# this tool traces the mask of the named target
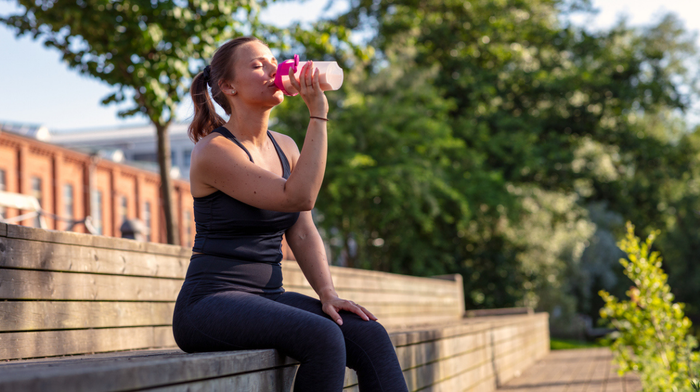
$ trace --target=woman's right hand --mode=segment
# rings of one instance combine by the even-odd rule
[[[318,69],[314,70],[312,61],[307,61],[302,68],[298,81],[295,76],[292,68],[289,69],[289,77],[292,85],[299,93],[309,109],[310,116],[321,117],[326,118],[329,107],[327,99],[323,91],[320,87],[320,73]]]

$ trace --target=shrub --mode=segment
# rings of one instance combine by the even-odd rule
[[[662,259],[657,252],[650,251],[658,232],[652,232],[644,243],[634,235],[634,226],[628,222],[626,238],[619,242],[618,247],[627,254],[627,259],[620,259],[626,274],[634,284],[627,293],[629,300],[622,301],[602,289],[599,293],[605,302],[605,306],[600,310],[601,317],[617,330],[608,339],[615,356],[615,361],[620,367],[620,375],[632,370],[639,373],[645,391],[700,391],[697,378],[700,367],[699,353],[692,351],[697,345],[697,341],[689,332],[692,323],[684,314],[684,305],[680,303],[673,303],[674,297],[667,282],[667,276],[661,267]]]

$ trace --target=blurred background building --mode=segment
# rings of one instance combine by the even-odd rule
[[[140,126],[105,128],[56,133],[50,135],[50,143],[67,147],[91,154],[98,154],[116,161],[125,160],[131,165],[154,171],[158,171],[157,154],[157,143],[155,129],[150,125]],[[190,163],[190,156],[194,145],[187,135],[187,128],[189,124],[180,123],[169,126],[172,166],[171,177],[176,178],[188,179]]]
[[[124,134],[118,136],[116,130],[101,131],[82,132],[78,134],[52,135],[45,127],[28,125],[0,123],[0,191],[33,196],[38,200],[48,229],[88,232],[84,224],[75,224],[89,216],[96,235],[121,237],[121,225],[128,219],[138,219],[147,227],[146,241],[166,243],[166,237],[160,192],[160,181],[156,163],[142,164],[127,158],[145,159],[150,145],[150,154],[155,157],[155,143],[148,145],[148,127],[124,130]],[[191,247],[195,232],[191,195],[188,181],[173,179],[180,245]],[[24,212],[10,207],[0,207],[3,220],[21,216]],[[16,222],[22,225],[40,227],[40,222],[37,217]],[[60,141],[62,146],[49,142]],[[150,139],[156,139],[152,130]]]

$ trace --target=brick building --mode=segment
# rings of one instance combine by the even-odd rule
[[[139,218],[150,230],[148,241],[167,243],[160,194],[160,176],[156,173],[40,141],[34,138],[0,130],[0,190],[34,196],[38,199],[44,211],[65,218],[79,220],[91,215],[93,225],[101,235],[121,237],[120,227],[125,219]],[[178,224],[180,244],[187,247],[192,245],[195,233],[192,200],[188,181],[173,180],[176,217]],[[70,223],[55,219],[46,219],[49,229],[68,230]],[[19,216],[21,212],[9,207],[0,212],[6,218]],[[20,223],[27,226],[37,226],[36,220],[28,219]],[[75,225],[72,230],[78,232],[86,232],[84,225]]]

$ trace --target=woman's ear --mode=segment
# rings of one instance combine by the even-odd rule
[[[219,87],[222,92],[226,95],[230,95],[232,96],[237,94],[237,92],[235,88],[231,83],[226,81],[223,81],[219,83]]]

